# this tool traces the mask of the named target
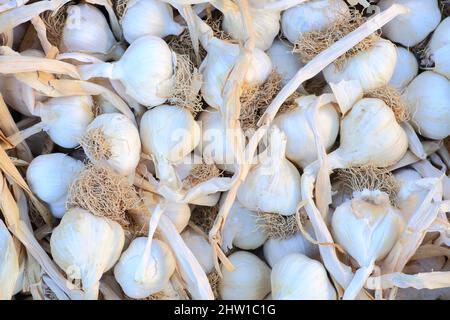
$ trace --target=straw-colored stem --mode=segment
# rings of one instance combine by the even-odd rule
[[[366,281],[369,277],[373,271],[374,267],[374,261],[372,261],[368,266],[364,266],[360,268],[356,271],[354,276],[348,287],[346,289],[344,293],[343,300],[354,300],[359,293],[363,288],[365,284]]]
[[[9,142],[15,147],[26,139],[46,129],[46,125],[42,122],[40,122],[28,128],[18,132],[8,137]]]

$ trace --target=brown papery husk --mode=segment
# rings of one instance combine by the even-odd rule
[[[176,106],[188,109],[194,116],[203,109],[203,105],[201,97],[199,93],[202,83],[202,77],[188,55],[183,55],[177,54],[177,62],[175,76],[175,85],[171,93],[171,97],[168,99],[170,104],[176,105]]]
[[[403,100],[399,91],[390,85],[386,85],[379,88],[373,89],[365,93],[364,96],[366,98],[376,98],[381,100],[385,102],[387,106],[391,108],[394,113],[396,118],[399,123],[407,121],[411,119],[411,115],[408,108],[407,108],[406,104]]]
[[[112,154],[111,151],[111,145],[104,133],[102,127],[94,128],[87,131],[85,135],[80,139],[80,145],[88,156],[96,161],[109,160]]]
[[[66,203],[66,208],[78,207],[87,210],[97,216],[105,217],[117,222],[124,227],[130,226],[131,219],[125,212],[138,207],[139,202],[139,198],[133,186],[130,186],[126,178],[116,173],[111,169],[100,165],[88,164],[86,167],[72,183],[69,188],[68,197]]]
[[[373,190],[378,190],[387,193],[392,204],[395,205],[399,188],[398,182],[389,170],[385,168],[380,168],[370,165],[359,167],[353,167],[336,170],[336,178],[340,183],[343,192],[347,193],[351,196],[354,191],[363,191],[364,189]]]
[[[256,222],[257,228],[261,229],[270,239],[287,239],[295,235],[299,231],[299,227],[297,221],[296,215],[284,216],[277,213],[257,212],[255,216],[257,220]]]
[[[182,34],[178,36],[174,36],[169,40],[168,44],[172,50],[176,53],[180,55],[185,55],[189,56],[189,60],[195,64],[196,58],[195,52],[192,45],[192,40],[189,31],[185,30]],[[201,46],[199,52],[201,60],[202,60],[206,57],[207,53]]]
[[[208,274],[207,275],[208,280],[209,282],[215,298],[218,300],[220,299],[219,290],[219,283],[221,278],[218,272],[217,271],[213,271]]]
[[[337,19],[337,21],[324,30],[318,31],[312,31],[301,35],[297,42],[294,45],[293,52],[298,53],[304,63],[308,63],[310,61],[320,53],[325,50],[351,32],[355,30],[368,20],[361,13],[356,10],[350,10],[350,16],[345,16],[343,15]],[[369,49],[380,39],[380,32],[375,32],[360,42],[334,61],[335,66],[339,69],[342,69],[346,61],[360,53]]]
[[[118,20],[121,21],[122,18],[126,11],[128,2],[130,0],[112,0],[113,8]]]
[[[210,164],[202,163],[200,164],[194,164],[191,170],[189,175],[183,181],[183,187],[187,189],[191,188],[201,183],[209,180],[212,178],[221,176],[222,172],[215,164]]]
[[[67,15],[67,9],[69,6],[74,4],[74,2],[69,2],[64,5],[56,11],[49,11],[43,12],[40,16],[44,23],[47,31],[47,36],[49,41],[55,46],[59,47],[62,39],[63,33],[63,29],[66,21]]]
[[[248,129],[255,129],[260,116],[265,109],[279,92],[282,86],[282,77],[275,71],[272,72],[267,79],[262,85],[250,86],[246,86],[243,90],[241,97],[240,95],[241,109],[239,120],[241,121],[241,126],[244,131]]]
[[[204,232],[207,234],[211,229],[214,224],[216,218],[219,211],[219,206],[218,204],[212,207],[202,206],[197,206],[192,212],[191,217],[191,221],[197,226]]]

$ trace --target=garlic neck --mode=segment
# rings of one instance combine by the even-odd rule
[[[88,80],[92,78],[101,77],[103,78],[114,79],[113,76],[114,64],[112,63],[95,63],[97,64],[83,65],[82,65],[78,67],[78,71],[80,75],[82,80]]]

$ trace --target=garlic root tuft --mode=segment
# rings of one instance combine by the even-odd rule
[[[257,222],[257,227],[263,230],[263,232],[267,235],[269,239],[287,239],[293,236],[299,232],[299,226],[297,220],[297,215],[285,216],[275,213],[260,212],[256,214]],[[304,217],[299,218],[303,219]]]
[[[376,98],[381,100],[385,102],[387,106],[391,108],[394,113],[396,118],[399,123],[407,121],[411,119],[411,115],[408,108],[403,100],[399,91],[390,85],[386,85],[379,88],[373,89],[365,93],[364,98]]]
[[[216,165],[203,163],[201,164],[194,164],[189,174],[183,181],[183,186],[188,189],[193,187],[203,182],[210,180],[211,178],[218,177],[222,174],[222,170],[218,169]]]
[[[80,141],[80,145],[88,156],[90,158],[96,161],[106,160],[110,159],[112,154],[111,149],[111,145],[103,131],[102,127],[97,127],[99,128],[94,128],[87,131]]]

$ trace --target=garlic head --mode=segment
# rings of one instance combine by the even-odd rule
[[[207,239],[190,228],[187,228],[181,235],[182,239],[198,261],[205,272],[207,274],[214,271],[214,254],[212,246],[209,243]]]
[[[303,64],[297,56],[292,52],[293,48],[283,41],[278,39],[273,42],[271,47],[266,52],[270,58],[274,69],[282,78],[283,85],[285,85],[288,81],[292,79],[299,69],[303,67]]]
[[[434,71],[443,75],[450,79],[450,21],[450,17],[447,17],[441,22],[434,32],[430,41],[427,46],[427,54],[430,60],[434,61]]]
[[[418,63],[416,58],[413,53],[406,49],[400,46],[397,46],[397,60],[394,72],[389,82],[389,84],[395,88],[401,93],[411,81],[417,76],[418,72]]]

